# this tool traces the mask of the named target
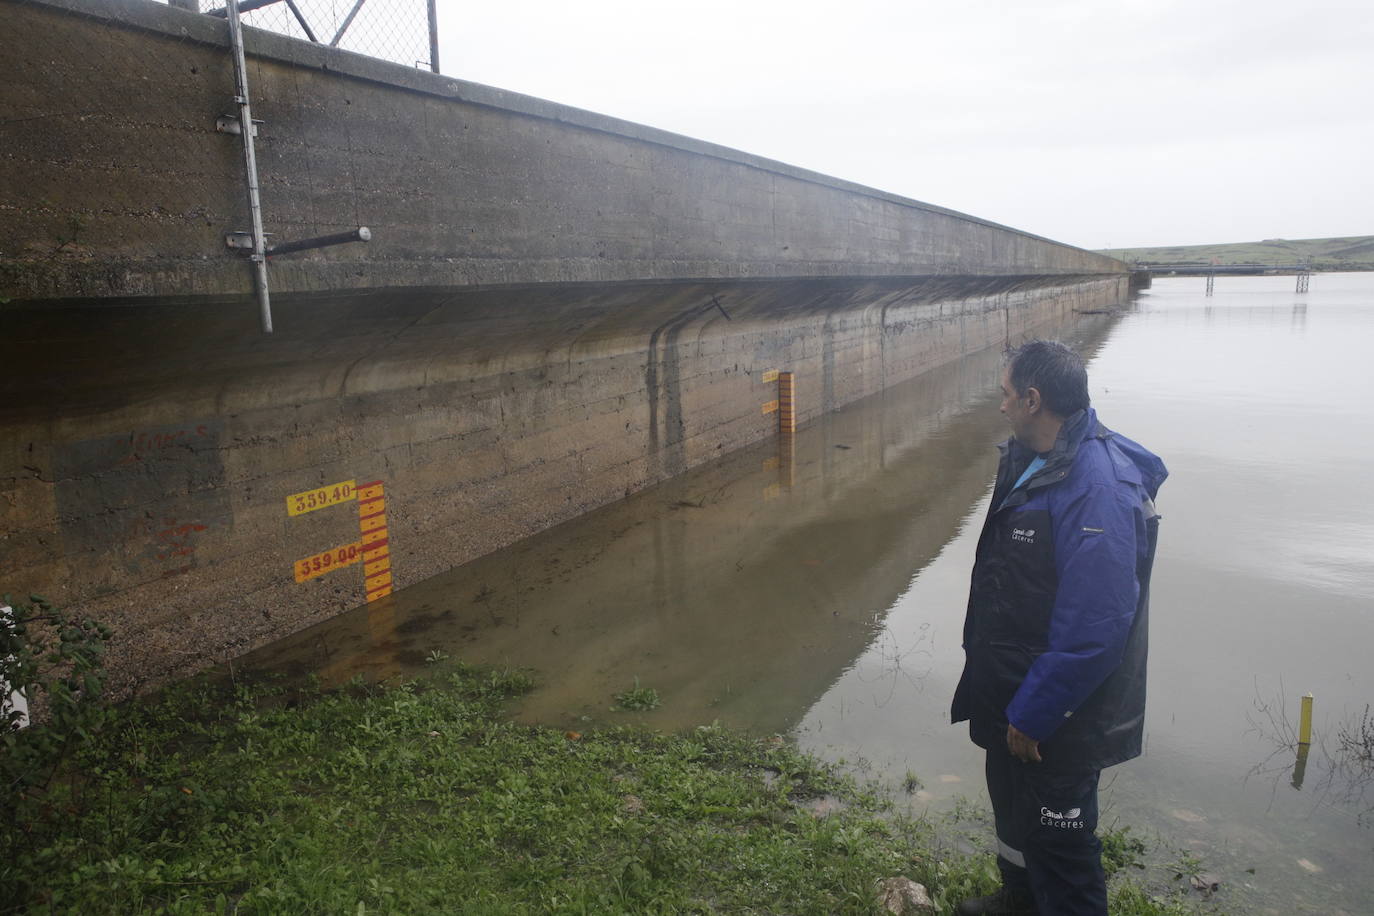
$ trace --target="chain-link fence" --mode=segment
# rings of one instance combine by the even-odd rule
[[[410,66],[439,71],[433,0],[239,0],[242,21],[247,25],[305,40],[317,42]],[[224,17],[224,0],[165,0],[172,6]]]

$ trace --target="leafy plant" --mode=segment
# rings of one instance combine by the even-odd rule
[[[652,688],[640,687],[639,678],[635,678],[635,686],[631,689],[615,695],[616,704],[623,710],[637,711],[650,710],[658,707],[662,703],[656,690]]]
[[[45,713],[46,721],[41,725],[21,729],[22,713],[10,709],[0,729],[0,777],[4,784],[4,800],[0,802],[0,810],[13,817],[15,804],[25,793],[46,788],[63,761],[98,730],[105,717],[103,655],[112,631],[90,619],[69,618],[41,596],[30,596],[29,602],[14,602],[8,625],[0,624],[0,679]]]
[[[1110,876],[1125,868],[1145,869],[1143,858],[1147,850],[1144,842],[1132,835],[1129,826],[1101,831],[1100,838],[1102,849],[1102,861],[1105,872]]]

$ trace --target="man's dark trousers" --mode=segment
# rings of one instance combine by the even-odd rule
[[[998,864],[1005,888],[1033,896],[1040,916],[1105,916],[1107,909],[1105,879],[1100,860],[1101,845],[1095,834],[1098,821],[1098,783],[1101,770],[1054,766],[1044,763],[1025,763],[1011,756],[1004,747],[987,751],[986,776],[994,813],[998,845]]]

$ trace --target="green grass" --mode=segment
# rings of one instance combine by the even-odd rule
[[[929,823],[893,814],[878,786],[860,784],[777,739],[760,739],[712,726],[672,736],[625,728],[579,734],[515,725],[503,712],[504,701],[529,687],[527,674],[456,667],[418,682],[288,697],[268,689],[191,687],[117,710],[55,781],[16,800],[12,822],[0,825],[0,911],[96,913],[871,913],[875,879],[903,874],[927,885],[943,913],[965,895],[989,892],[997,882],[990,854],[954,854]],[[1132,883],[1117,881],[1115,911],[1133,916],[1185,912],[1177,894],[1157,899]],[[1123,871],[1136,850],[1124,833],[1107,858]],[[817,816],[808,802],[822,798],[839,802],[828,816]]]
[[[1253,242],[1184,246],[1142,247],[1104,250],[1100,252],[1129,262],[1172,263],[1187,262],[1210,263],[1214,257],[1220,265],[1253,264],[1293,264],[1309,258],[1312,266],[1320,270],[1374,270],[1374,236],[1295,240],[1275,239]]]

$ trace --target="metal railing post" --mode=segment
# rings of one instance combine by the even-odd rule
[[[438,41],[437,12],[437,0],[427,0],[429,35],[430,57],[430,70],[436,74],[440,72]]]

